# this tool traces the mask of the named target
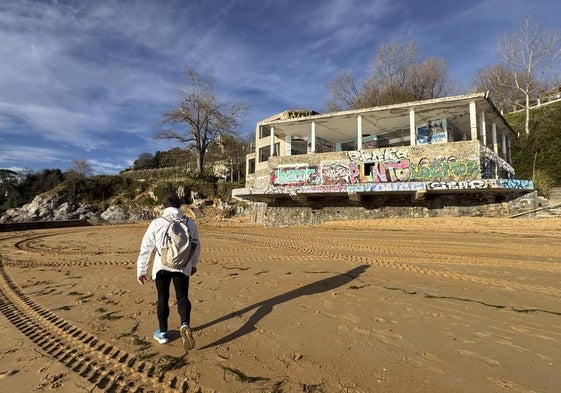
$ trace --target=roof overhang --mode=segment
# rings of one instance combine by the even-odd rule
[[[386,135],[394,135],[400,131],[405,135],[409,135],[410,123],[409,111],[414,109],[416,125],[432,120],[445,118],[459,129],[467,131],[471,130],[470,115],[470,102],[475,102],[478,122],[480,124],[480,114],[484,111],[487,131],[490,135],[491,129],[490,124],[495,124],[497,133],[501,132],[507,134],[509,138],[518,138],[516,133],[490,100],[487,93],[481,92],[470,94],[383,106],[314,115],[282,120],[272,117],[257,123],[260,126],[273,126],[277,136],[288,136],[305,139],[310,135],[311,123],[315,123],[316,135],[335,143],[341,143],[357,139],[357,119],[360,115],[362,123],[362,135],[376,134],[377,138],[382,138]]]

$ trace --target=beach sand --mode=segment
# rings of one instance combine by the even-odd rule
[[[170,321],[170,343],[161,346],[151,337],[158,324],[155,313],[156,292],[152,281],[141,287],[136,281],[135,264],[140,241],[148,223],[0,233],[0,332],[0,391],[9,393],[43,391],[66,392],[411,392],[532,392],[555,393],[561,390],[561,219],[422,218],[335,222],[313,227],[267,228],[236,221],[199,221],[203,250],[197,273],[189,283],[196,348],[184,355],[178,330],[179,319],[172,299]]]

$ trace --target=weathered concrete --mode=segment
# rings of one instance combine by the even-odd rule
[[[428,196],[425,200],[412,201],[410,197],[393,195],[361,197],[360,202],[350,202],[348,198],[326,197],[319,199],[309,199],[308,204],[304,206],[291,199],[278,199],[267,205],[257,205],[247,211],[254,222],[262,222],[264,226],[295,226],[316,225],[328,221],[338,221],[364,219],[375,219],[404,217],[408,218],[429,217],[442,217],[446,216],[455,217],[465,216],[476,217],[508,217],[514,213],[535,209],[535,193],[515,193],[503,194],[481,193],[471,194],[445,194]]]

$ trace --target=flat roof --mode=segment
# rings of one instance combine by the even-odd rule
[[[457,128],[466,132],[471,129],[470,122],[469,102],[474,101],[476,105],[478,130],[481,126],[480,113],[485,111],[486,132],[491,136],[491,124],[496,123],[497,134],[505,133],[511,138],[518,138],[516,133],[490,100],[486,92],[479,92],[470,94],[440,98],[353,110],[340,111],[288,119],[280,119],[276,116],[272,116],[257,123],[258,126],[275,126],[275,135],[305,138],[310,134],[311,123],[315,121],[316,135],[335,143],[341,143],[356,139],[357,131],[357,118],[360,114],[362,118],[362,135],[376,134],[378,138],[391,134],[401,130],[408,135],[410,126],[409,121],[409,110],[414,108],[416,124],[421,124],[430,120],[445,119]]]

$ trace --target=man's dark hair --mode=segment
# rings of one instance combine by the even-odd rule
[[[179,208],[180,208],[181,204],[180,198],[174,193],[173,193],[165,195],[162,203],[164,208],[172,207]]]

